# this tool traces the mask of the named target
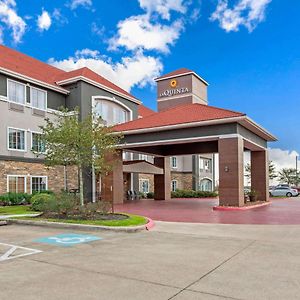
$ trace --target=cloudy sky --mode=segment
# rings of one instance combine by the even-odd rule
[[[98,0],[0,0],[0,42],[65,70],[87,66],[129,91],[151,108],[156,109],[156,98],[153,78],[161,74],[183,67],[192,69],[209,82],[209,104],[244,112],[278,137],[279,141],[271,145],[270,158],[280,167],[291,167],[295,165],[295,157],[300,151],[300,104],[300,21],[299,16],[300,0],[282,1],[278,0]]]

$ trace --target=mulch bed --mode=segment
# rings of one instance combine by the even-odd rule
[[[98,213],[91,215],[71,214],[66,215],[64,214],[47,213],[42,215],[43,218],[53,219],[70,220],[100,220],[104,221],[111,220],[125,220],[131,218],[128,216],[123,214],[113,213],[104,214],[102,213]]]

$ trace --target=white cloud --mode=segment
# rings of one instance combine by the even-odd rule
[[[80,6],[83,6],[85,8],[90,8],[92,5],[92,0],[72,0],[70,4],[69,5],[72,10],[74,10]]]
[[[143,87],[148,84],[153,84],[153,78],[158,76],[162,70],[162,65],[159,59],[151,56],[146,56],[141,52],[137,52],[131,57],[126,57],[122,58],[121,62],[113,63],[109,58],[100,55],[100,53],[96,50],[84,49],[80,51],[76,51],[75,55],[66,59],[58,61],[52,58],[49,61],[49,63],[59,68],[69,71],[79,68],[87,67],[128,91],[130,91],[132,87],[136,86]]]
[[[50,27],[52,23],[51,18],[48,12],[44,10],[43,10],[41,15],[38,16],[37,23],[39,30],[42,31],[46,30],[47,31]]]
[[[136,16],[133,16],[122,21],[118,25],[118,34],[109,41],[110,49],[116,49],[121,46],[125,47],[128,50],[144,49],[145,50],[157,50],[166,53],[169,51],[169,46],[174,44],[179,37],[181,32],[184,28],[183,22],[180,20],[175,21],[170,25],[164,25],[159,23],[153,24],[150,20],[148,15],[140,15]]]
[[[232,8],[228,8],[228,0],[218,0],[218,4],[216,10],[212,15],[210,19],[213,21],[219,21],[221,27],[227,32],[234,31],[238,31],[241,26],[245,26],[249,32],[253,31],[258,24],[264,20],[265,16],[265,12],[267,5],[273,0],[238,0],[237,4]]]
[[[11,30],[12,30],[12,36],[15,43],[19,43],[21,40],[25,32],[26,28],[26,24],[24,20],[17,14],[16,9],[16,2],[13,0],[0,0],[0,21],[4,24]],[[1,32],[0,36],[2,36]]]
[[[60,25],[64,25],[68,23],[68,19],[66,17],[61,14],[61,10],[56,8],[53,10],[52,17],[56,22],[57,23]]]
[[[299,156],[299,152],[298,154],[295,150],[290,151],[288,150],[283,150],[279,148],[269,148],[269,160],[273,161],[274,164],[277,170],[278,171],[282,169],[283,168],[295,168],[296,162],[296,156]]]
[[[162,18],[169,20],[170,18],[170,11],[176,11],[180,13],[185,13],[189,4],[189,1],[179,0],[139,0],[139,3],[142,9],[144,9],[149,14],[155,12],[161,15]]]

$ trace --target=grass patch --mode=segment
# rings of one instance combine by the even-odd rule
[[[19,205],[15,205],[17,206],[0,206],[0,215],[10,215],[25,214],[36,213],[38,212],[31,211],[29,206]]]
[[[147,219],[141,216],[128,214],[124,214],[129,216],[129,218],[128,219],[120,220],[70,220],[56,219],[52,219],[40,217],[20,217],[16,219],[19,219],[24,220],[41,221],[58,222],[62,223],[77,224],[91,225],[108,226],[113,226],[117,227],[118,226],[123,227],[143,225],[147,223]]]

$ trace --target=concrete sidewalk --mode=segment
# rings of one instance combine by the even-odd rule
[[[103,240],[70,247],[62,247],[33,242],[38,238],[51,236],[71,231],[46,228],[13,225],[0,227],[0,242],[44,251],[33,255],[0,262],[1,275],[0,286],[5,286],[5,289],[0,289],[0,299],[87,299],[108,300],[173,299],[177,300],[194,299],[206,299],[210,300],[225,299],[290,299],[299,299],[300,285],[300,226],[244,225],[180,224],[158,222],[152,231],[132,234],[105,232],[92,233]]]

